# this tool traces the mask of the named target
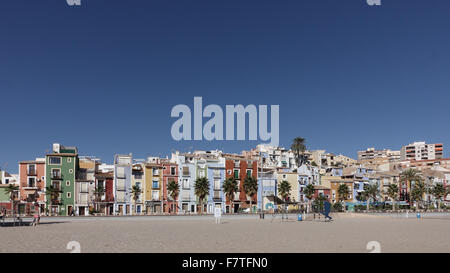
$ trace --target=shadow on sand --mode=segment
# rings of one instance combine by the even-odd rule
[[[15,223],[11,221],[7,221],[9,222],[0,223],[0,227],[16,227],[27,226],[31,226],[32,221],[24,221],[21,223],[17,222],[14,224]],[[54,221],[52,222],[41,222],[37,227],[41,225],[55,224],[68,223],[65,221]]]

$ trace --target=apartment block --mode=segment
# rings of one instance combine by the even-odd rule
[[[401,160],[430,160],[439,159],[443,158],[443,143],[429,144],[424,143],[426,142],[415,142],[408,145],[402,147],[400,153]]]

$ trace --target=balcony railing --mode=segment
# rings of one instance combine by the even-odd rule
[[[52,173],[51,175],[51,179],[54,180],[62,180],[62,178],[61,174]]]
[[[30,168],[27,172],[27,175],[30,176],[36,176],[36,170],[30,170]]]

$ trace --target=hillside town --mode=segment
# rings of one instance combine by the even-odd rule
[[[110,215],[163,215],[212,214],[217,207],[224,213],[255,213],[263,211],[269,213],[284,211],[311,211],[314,205],[327,199],[337,211],[413,209],[444,209],[450,200],[447,189],[450,178],[450,158],[444,158],[443,144],[428,144],[424,142],[416,142],[403,146],[400,150],[378,149],[371,148],[357,153],[357,159],[320,150],[307,150],[303,138],[295,138],[290,149],[263,145],[236,155],[217,150],[184,153],[174,152],[169,158],[151,157],[144,159],[134,158],[132,154],[115,154],[112,164],[105,164],[100,158],[80,155],[77,148],[54,143],[51,152],[36,158],[18,162],[18,174],[11,174],[4,170],[0,170],[0,210],[6,214],[29,215],[35,214],[69,216]]]

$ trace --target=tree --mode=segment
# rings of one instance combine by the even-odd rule
[[[103,186],[99,186],[94,189],[94,193],[96,210],[98,211],[98,203],[101,202],[101,199],[103,195],[104,195],[106,191],[104,187]]]
[[[290,194],[291,188],[291,186],[289,182],[285,180],[284,180],[279,184],[278,189],[279,193],[282,198],[284,202],[284,205],[286,211],[286,205],[288,198]]]
[[[392,183],[391,185],[390,183],[386,191],[387,196],[392,200],[392,204],[394,212],[396,210],[395,205],[396,200],[398,199],[399,189],[397,184]]]
[[[234,210],[234,206],[233,201],[235,193],[238,191],[238,187],[236,179],[233,177],[229,177],[224,180],[223,186],[223,190],[232,207],[231,208],[231,212],[235,211]]]
[[[305,139],[300,137],[296,137],[293,141],[292,146],[291,144],[291,149],[294,154],[294,156],[296,160],[297,166],[299,167],[308,161],[304,153],[306,150]]]
[[[342,203],[343,207],[344,209],[345,207],[343,204],[343,203],[347,198],[348,194],[349,196],[350,191],[348,187],[345,183],[338,185],[338,191],[337,189],[339,200]]]
[[[400,182],[406,182],[408,187],[409,184],[410,189],[408,189],[411,193],[412,194],[411,190],[411,185],[413,181],[422,181],[422,178],[418,170],[409,168],[401,173],[399,179],[400,177]]]
[[[426,192],[426,188],[424,182],[420,180],[417,181],[416,180],[413,189],[412,187],[411,194],[411,200],[417,202],[419,202],[419,204],[422,202],[424,193]]]
[[[307,184],[303,191],[305,195],[305,196],[308,200],[307,214],[308,213],[309,213],[311,209],[311,203],[312,199],[315,194],[315,189],[313,184]]]
[[[176,203],[176,199],[179,193],[180,186],[179,185],[176,181],[172,180],[168,183],[167,188],[168,192],[172,199],[172,202]],[[173,203],[172,206],[173,208]],[[175,209],[174,210],[175,212]]]
[[[363,195],[365,195],[367,199],[366,205],[367,207],[367,212],[369,211],[370,203],[371,198],[374,201],[372,202],[376,202],[379,194],[378,186],[375,184],[372,185],[369,185],[365,187],[365,189],[363,193]]]
[[[438,183],[432,188],[432,193],[435,198],[438,202],[438,210],[440,209],[440,205],[442,197],[444,197],[446,195],[446,191],[443,185],[444,184]]]
[[[133,199],[136,205],[138,198],[139,200],[139,197],[142,192],[141,188],[137,185],[133,185],[131,188],[131,193],[133,197]]]
[[[252,213],[252,199],[255,194],[257,194],[258,188],[258,183],[256,178],[252,176],[247,176],[249,177],[246,177],[243,184],[243,188],[246,195],[249,196],[250,200],[250,213]]]
[[[194,190],[195,194],[198,198],[200,203],[201,209],[201,213],[203,213],[203,202],[205,198],[209,193],[210,188],[209,181],[206,177],[199,177],[201,178],[197,178],[194,185]]]
[[[12,216],[14,220],[14,224],[15,222],[15,199],[17,195],[16,194],[19,189],[19,187],[15,185],[11,184],[9,184],[7,188],[5,190],[6,193],[10,195],[10,199],[12,211]]]
[[[48,210],[49,210],[51,216],[52,212],[51,210],[54,203],[58,202],[59,196],[62,191],[57,187],[54,186],[54,185],[50,185],[46,187],[46,194],[49,198],[48,197],[49,206]]]
[[[316,206],[316,207],[319,212],[324,211],[324,202],[328,200],[327,199],[324,195],[320,194],[315,198],[314,202]]]

